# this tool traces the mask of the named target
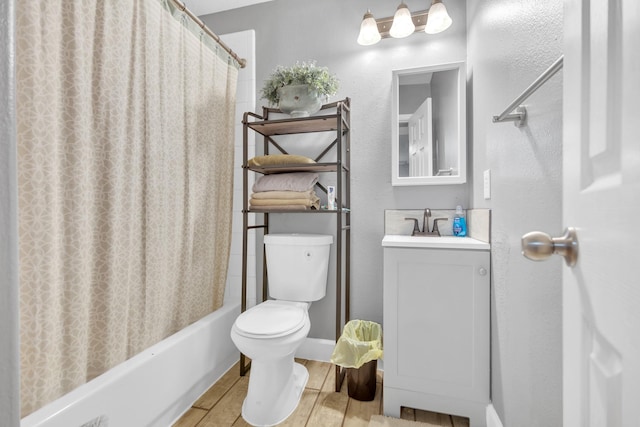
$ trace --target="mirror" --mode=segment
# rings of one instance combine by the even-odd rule
[[[392,186],[457,184],[466,182],[466,74],[463,62],[392,71]]]

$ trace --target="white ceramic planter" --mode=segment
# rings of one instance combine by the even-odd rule
[[[319,111],[322,105],[322,97],[318,95],[315,91],[309,89],[308,85],[290,85],[278,89],[278,93],[280,98],[279,103],[279,109],[283,112],[295,118],[300,117],[307,117]]]

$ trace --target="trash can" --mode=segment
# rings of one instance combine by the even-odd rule
[[[376,382],[377,360],[383,356],[382,337],[382,326],[375,322],[360,320],[351,320],[344,326],[342,335],[337,342],[331,358],[331,362],[347,369],[347,375],[348,395],[356,400],[365,401],[370,401],[374,399],[376,390]]]

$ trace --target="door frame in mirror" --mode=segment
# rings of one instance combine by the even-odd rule
[[[465,62],[461,61],[406,69],[392,70],[392,112],[391,116],[392,132],[391,156],[392,162],[392,186],[442,185],[466,183],[466,158],[467,154],[466,133],[466,71]],[[400,118],[399,109],[399,81],[401,76],[423,73],[429,73],[456,70],[458,74],[458,105],[457,124],[456,128],[458,132],[458,174],[453,176],[435,176],[399,177],[399,122]]]

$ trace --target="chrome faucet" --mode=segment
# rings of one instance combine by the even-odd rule
[[[438,221],[448,221],[448,218],[435,218],[433,227],[432,231],[429,231],[429,217],[431,217],[431,211],[429,208],[425,208],[423,215],[423,221],[422,230],[421,232],[418,223],[418,219],[414,218],[405,218],[405,220],[409,220],[414,221],[413,230],[411,236],[440,236],[440,232],[438,226]]]
[[[429,217],[431,217],[431,210],[428,208],[427,207],[424,211],[423,218],[423,233],[429,233]]]

